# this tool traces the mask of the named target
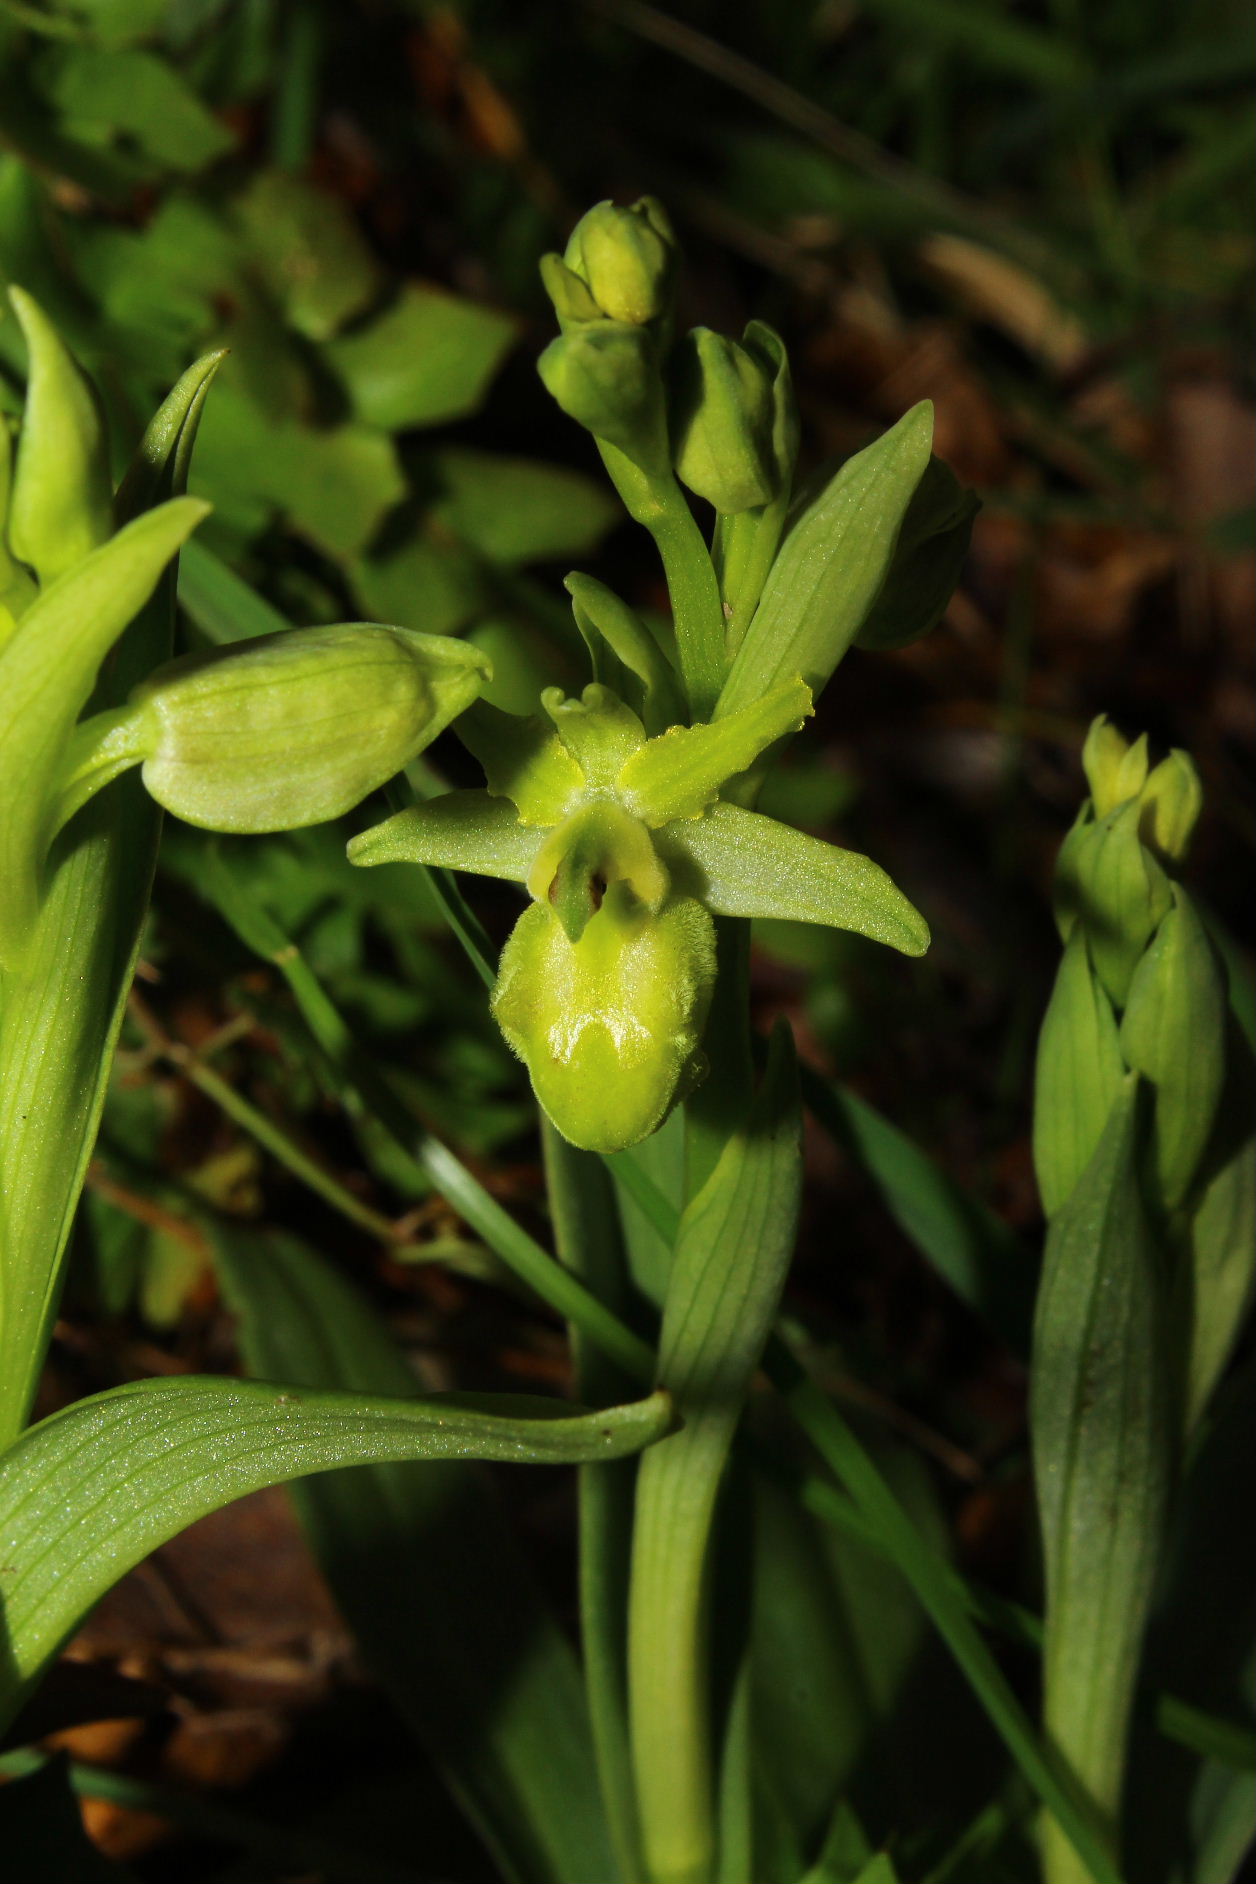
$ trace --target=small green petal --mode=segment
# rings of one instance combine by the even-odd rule
[[[678,887],[688,889],[716,912],[731,916],[764,917],[817,923],[856,932],[914,957],[924,954],[930,942],[929,928],[924,919],[881,868],[863,855],[832,846],[767,817],[731,804],[721,803],[697,821],[677,820],[659,834],[660,848],[676,873]]]
[[[801,726],[811,710],[811,691],[799,677],[776,685],[760,699],[709,724],[673,728],[628,757],[616,783],[626,806],[653,828],[675,819],[697,819],[714,801],[722,784],[750,767],[768,746]]]
[[[400,812],[351,840],[346,850],[351,863],[361,866],[405,862],[456,869],[523,883],[527,879],[540,839],[537,832],[522,825],[510,803],[478,789],[451,792]]]
[[[558,735],[582,773],[585,784],[590,791],[613,791],[619,772],[630,755],[646,742],[642,721],[607,687],[594,683],[585,688],[580,699],[565,698],[558,687],[546,688],[541,697],[543,706],[557,729]]]
[[[483,766],[490,795],[510,800],[524,825],[546,827],[556,824],[579,803],[585,780],[577,763],[554,731],[538,716],[524,718],[501,710],[481,701],[460,717],[454,730]]]

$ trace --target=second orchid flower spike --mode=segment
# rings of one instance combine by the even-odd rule
[[[590,685],[577,700],[549,688],[541,698],[545,716],[522,719],[479,704],[458,722],[457,732],[485,766],[486,789],[450,792],[400,813],[352,841],[348,856],[359,865],[406,861],[465,870],[524,883],[533,900],[504,949],[493,1008],[507,1040],[527,1063],[537,1097],[560,1132],[578,1146],[608,1153],[646,1138],[705,1073],[701,1041],[715,976],[713,914],[800,919],[852,930],[916,956],[928,947],[929,928],[878,865],[720,797],[721,791],[811,713],[811,690],[795,677],[715,722],[673,727],[650,739],[636,715],[609,687]]]

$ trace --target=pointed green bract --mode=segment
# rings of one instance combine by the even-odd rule
[[[9,505],[8,540],[11,551],[46,587],[108,539],[114,518],[105,433],[95,393],[36,301],[19,287],[10,287],[9,297],[27,340],[29,367],[26,401]]]
[[[892,561],[899,526],[929,460],[933,423],[932,405],[922,401],[880,439],[847,462],[824,489],[803,508],[785,536],[718,702],[716,718],[753,701],[780,679],[799,673],[817,696],[853,640],[876,597]]]
[[[628,756],[616,782],[628,806],[649,825],[657,827],[676,819],[695,819],[712,805],[722,785],[749,768],[775,741],[800,728],[811,711],[811,690],[799,679],[783,681],[760,700],[708,724],[673,728]]]
[[[77,717],[90,694],[99,666],[115,640],[148,598],[167,564],[210,507],[181,496],[143,514],[41,593],[0,655],[0,793],[7,810],[0,832],[0,961],[18,961],[28,941],[39,903],[39,878],[57,797],[56,782],[61,757]]]
[[[1120,1031],[1120,1047],[1128,1067],[1144,1075],[1155,1098],[1151,1134],[1156,1176],[1164,1206],[1171,1211],[1183,1204],[1195,1178],[1211,1134],[1225,1078],[1226,995],[1223,970],[1190,899],[1177,885],[1173,887],[1173,903],[1134,972]]]
[[[1045,1016],[1038,1046],[1034,1107],[1033,1155],[1045,1215],[1052,1217],[1067,1200],[1094,1154],[1127,1071],[1121,1052],[1116,1021],[1108,997],[1091,972],[1085,935],[1079,926],[1069,939]]]
[[[687,863],[694,891],[717,913],[819,923],[856,932],[913,956],[923,955],[929,944],[929,929],[923,918],[882,869],[866,856],[837,848],[742,807],[720,802],[700,820],[677,820],[660,833],[660,846],[682,875]]]
[[[346,850],[352,864],[362,866],[402,862],[457,869],[522,883],[526,880],[540,842],[540,834],[521,824],[513,804],[481,790],[465,790],[447,793],[404,810],[351,840]]]

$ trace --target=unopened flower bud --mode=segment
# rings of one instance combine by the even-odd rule
[[[1093,799],[1096,819],[1101,820],[1123,803],[1138,796],[1147,778],[1148,768],[1147,738],[1145,734],[1130,744],[1104,714],[1092,721],[1082,752],[1082,761]]]
[[[549,902],[534,903],[520,919],[503,953],[493,1010],[508,1042],[527,1064],[538,1099],[562,1136],[581,1148],[607,1153],[635,1144],[653,1132],[702,1075],[699,1046],[715,981],[715,945],[712,919],[700,903],[684,897],[653,914],[623,882],[615,882],[574,943]]]
[[[645,197],[626,209],[605,201],[586,212],[572,232],[563,260],[565,267],[586,285],[598,309],[608,319],[640,326],[663,317],[670,308],[676,261],[676,247],[670,223],[661,205],[653,198]]]
[[[486,656],[465,642],[372,624],[341,624],[270,635],[214,652],[183,657],[156,670],[132,696],[146,788],[161,805],[192,824],[221,831],[255,833],[297,828],[339,816],[401,769],[477,696],[490,669]]]
[[[679,342],[674,369],[673,452],[677,475],[695,494],[708,500],[720,514],[732,514],[766,504],[774,495],[778,484],[773,449],[774,392],[772,377],[758,358],[739,342],[700,327]]]
[[[656,470],[668,463],[662,387],[653,339],[637,326],[609,321],[586,326],[577,326],[550,343],[541,356],[537,368],[547,389],[566,414],[601,439],[617,448],[644,470]]]
[[[1140,795],[1140,835],[1143,841],[1170,863],[1176,865],[1183,861],[1202,808],[1202,789],[1198,772],[1190,755],[1180,749],[1173,749],[1150,773]]]

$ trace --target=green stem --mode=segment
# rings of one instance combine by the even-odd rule
[[[614,447],[598,441],[604,464],[630,514],[651,533],[662,560],[671,601],[679,664],[693,719],[710,720],[724,683],[727,670],[725,620],[719,588],[709,550],[682,490],[672,473],[649,477]]]

